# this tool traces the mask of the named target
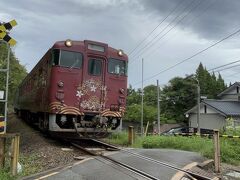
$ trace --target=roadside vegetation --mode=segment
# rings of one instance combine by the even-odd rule
[[[203,156],[210,159],[213,159],[214,155],[213,142],[213,140],[208,138],[203,138],[195,136],[193,137],[171,136],[151,136],[141,137],[137,136],[135,139],[135,143],[130,147],[143,148],[158,148],[175,149],[189,151],[197,152],[201,154]],[[221,160],[222,162],[234,165],[240,165],[240,139],[239,139],[220,138],[221,154]],[[116,133],[118,134],[113,134],[107,141],[111,143],[120,145],[127,146],[128,142],[128,137],[127,133]]]
[[[15,94],[16,89],[27,74],[27,72],[26,68],[22,65],[20,63],[18,59],[15,55],[13,51],[11,51],[10,56],[10,65],[9,84],[9,92],[8,97],[9,103],[8,101],[9,106],[8,108],[11,112],[13,109],[13,105]],[[6,69],[7,67],[7,60],[6,62],[8,50],[5,44],[0,44],[0,69]],[[2,72],[0,72],[0,90],[1,90],[5,91],[6,75],[6,73]],[[0,103],[0,115],[3,115],[4,109],[4,104],[2,103]]]
[[[161,124],[172,124],[176,123],[181,124],[187,124],[187,119],[184,115],[185,112],[190,109],[196,104],[197,100],[197,87],[198,81],[200,86],[202,96],[206,96],[210,99],[217,98],[217,95],[225,89],[226,87],[225,83],[220,74],[216,76],[214,73],[210,74],[204,66],[200,63],[196,70],[195,74],[187,75],[184,77],[175,77],[170,80],[165,86],[161,86],[160,92],[161,116]],[[143,88],[144,94],[144,103],[143,107],[144,115],[144,124],[150,123],[150,127],[156,121],[157,113],[157,85],[149,85]],[[124,119],[126,121],[134,122],[138,122],[141,118],[141,89],[134,89],[131,85],[128,89],[127,106],[127,110]]]
[[[41,167],[36,164],[33,164],[33,162],[35,162],[37,158],[37,156],[35,155],[28,156],[24,156],[20,154],[19,162],[21,165],[21,167],[22,171],[16,176],[12,176],[10,172],[10,164],[9,159],[7,159],[5,167],[5,169],[0,169],[0,180],[14,180],[20,178],[18,177],[22,177],[37,173],[41,170]]]
[[[17,179],[15,177],[11,176],[10,171],[9,173],[7,169],[0,169],[0,179],[3,180],[12,180]]]

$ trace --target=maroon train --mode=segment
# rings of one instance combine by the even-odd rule
[[[47,52],[33,69],[27,76],[20,85],[16,94],[15,107],[17,114],[30,122],[38,123],[39,127],[42,131],[48,131],[54,133],[67,133],[78,132],[84,137],[90,135],[101,135],[107,132],[115,130],[121,125],[122,119],[125,109],[126,104],[127,82],[127,66],[128,58],[126,54],[121,50],[114,49],[103,43],[88,40],[82,41],[75,41],[67,40],[56,42]]]

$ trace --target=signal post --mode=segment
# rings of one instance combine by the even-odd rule
[[[8,65],[4,68],[5,67],[0,67],[0,72],[5,73],[6,73],[6,80],[5,87],[4,89],[0,89],[0,103],[4,103],[4,115],[3,117],[0,113],[0,169],[4,168],[5,162],[5,158],[9,156],[11,160],[11,165],[10,163],[11,170],[11,174],[15,176],[17,173],[17,166],[19,154],[19,135],[17,134],[6,134],[7,117],[8,105],[8,92],[9,80],[10,60],[10,55],[11,51],[10,46],[13,46],[17,43],[14,39],[9,36],[9,32],[13,27],[17,25],[17,21],[13,20],[7,23],[1,23],[0,21],[0,45],[5,44],[8,50],[7,57],[7,58],[3,60],[7,60],[6,65]],[[6,144],[6,140],[10,138],[11,140],[11,147],[9,151],[10,156],[6,152],[7,149]]]

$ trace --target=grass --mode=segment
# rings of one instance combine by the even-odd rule
[[[183,150],[197,152],[207,158],[213,159],[214,155],[213,144],[213,140],[211,139],[198,137],[196,136],[192,137],[172,136],[153,136],[141,137],[137,136],[135,139],[135,143],[130,147],[141,148],[163,148]],[[235,139],[221,138],[220,140],[221,154],[221,158],[222,162],[223,162],[235,165],[240,165],[240,139]],[[118,144],[123,146],[127,146],[128,144],[128,137],[126,132],[123,133],[113,134],[107,141],[114,144]]]
[[[240,126],[238,126],[234,128],[232,127],[228,127],[227,126],[226,131],[222,132],[224,131],[219,132],[222,134],[233,135],[240,136]]]
[[[22,165],[22,169],[23,171],[18,175],[22,177],[37,173],[41,171],[41,169],[40,165],[36,164],[37,160],[38,159],[37,155],[24,156],[22,154],[20,157],[20,164]]]
[[[104,140],[108,142],[108,143],[115,144],[123,146],[127,146],[128,144],[128,136],[127,132],[122,132],[118,133],[113,133],[109,136],[108,137],[108,138]]]
[[[34,155],[28,156],[26,156],[20,155],[19,162],[21,164],[22,168],[22,172],[20,173],[16,176],[12,176],[10,173],[10,164],[9,159],[7,159],[5,167],[5,169],[1,169],[0,172],[0,180],[14,180],[19,178],[20,177],[28,176],[29,175],[39,172],[40,168],[39,166],[33,163],[34,162],[35,162],[37,158],[38,157]]]
[[[1,169],[0,172],[0,179],[3,180],[13,180],[17,178],[14,177],[10,174],[8,169]]]

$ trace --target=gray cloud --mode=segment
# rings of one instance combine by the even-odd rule
[[[239,23],[240,12],[239,10],[240,4],[240,0],[230,0],[232,1],[226,0],[182,0],[181,4],[176,11],[171,17],[176,16],[176,14],[180,12],[185,7],[192,2],[194,3],[188,8],[187,7],[187,12],[191,8],[198,3],[200,3],[179,25],[182,28],[186,28],[191,30],[195,33],[201,38],[210,39],[208,38],[214,39],[218,39],[223,36],[231,32],[232,32],[238,28],[240,28]],[[157,1],[155,0],[151,0],[147,1],[141,0],[144,5],[146,11],[153,11],[158,14],[161,18],[167,15],[181,0],[172,0],[168,1],[162,0]],[[169,22],[172,18],[168,18]]]

